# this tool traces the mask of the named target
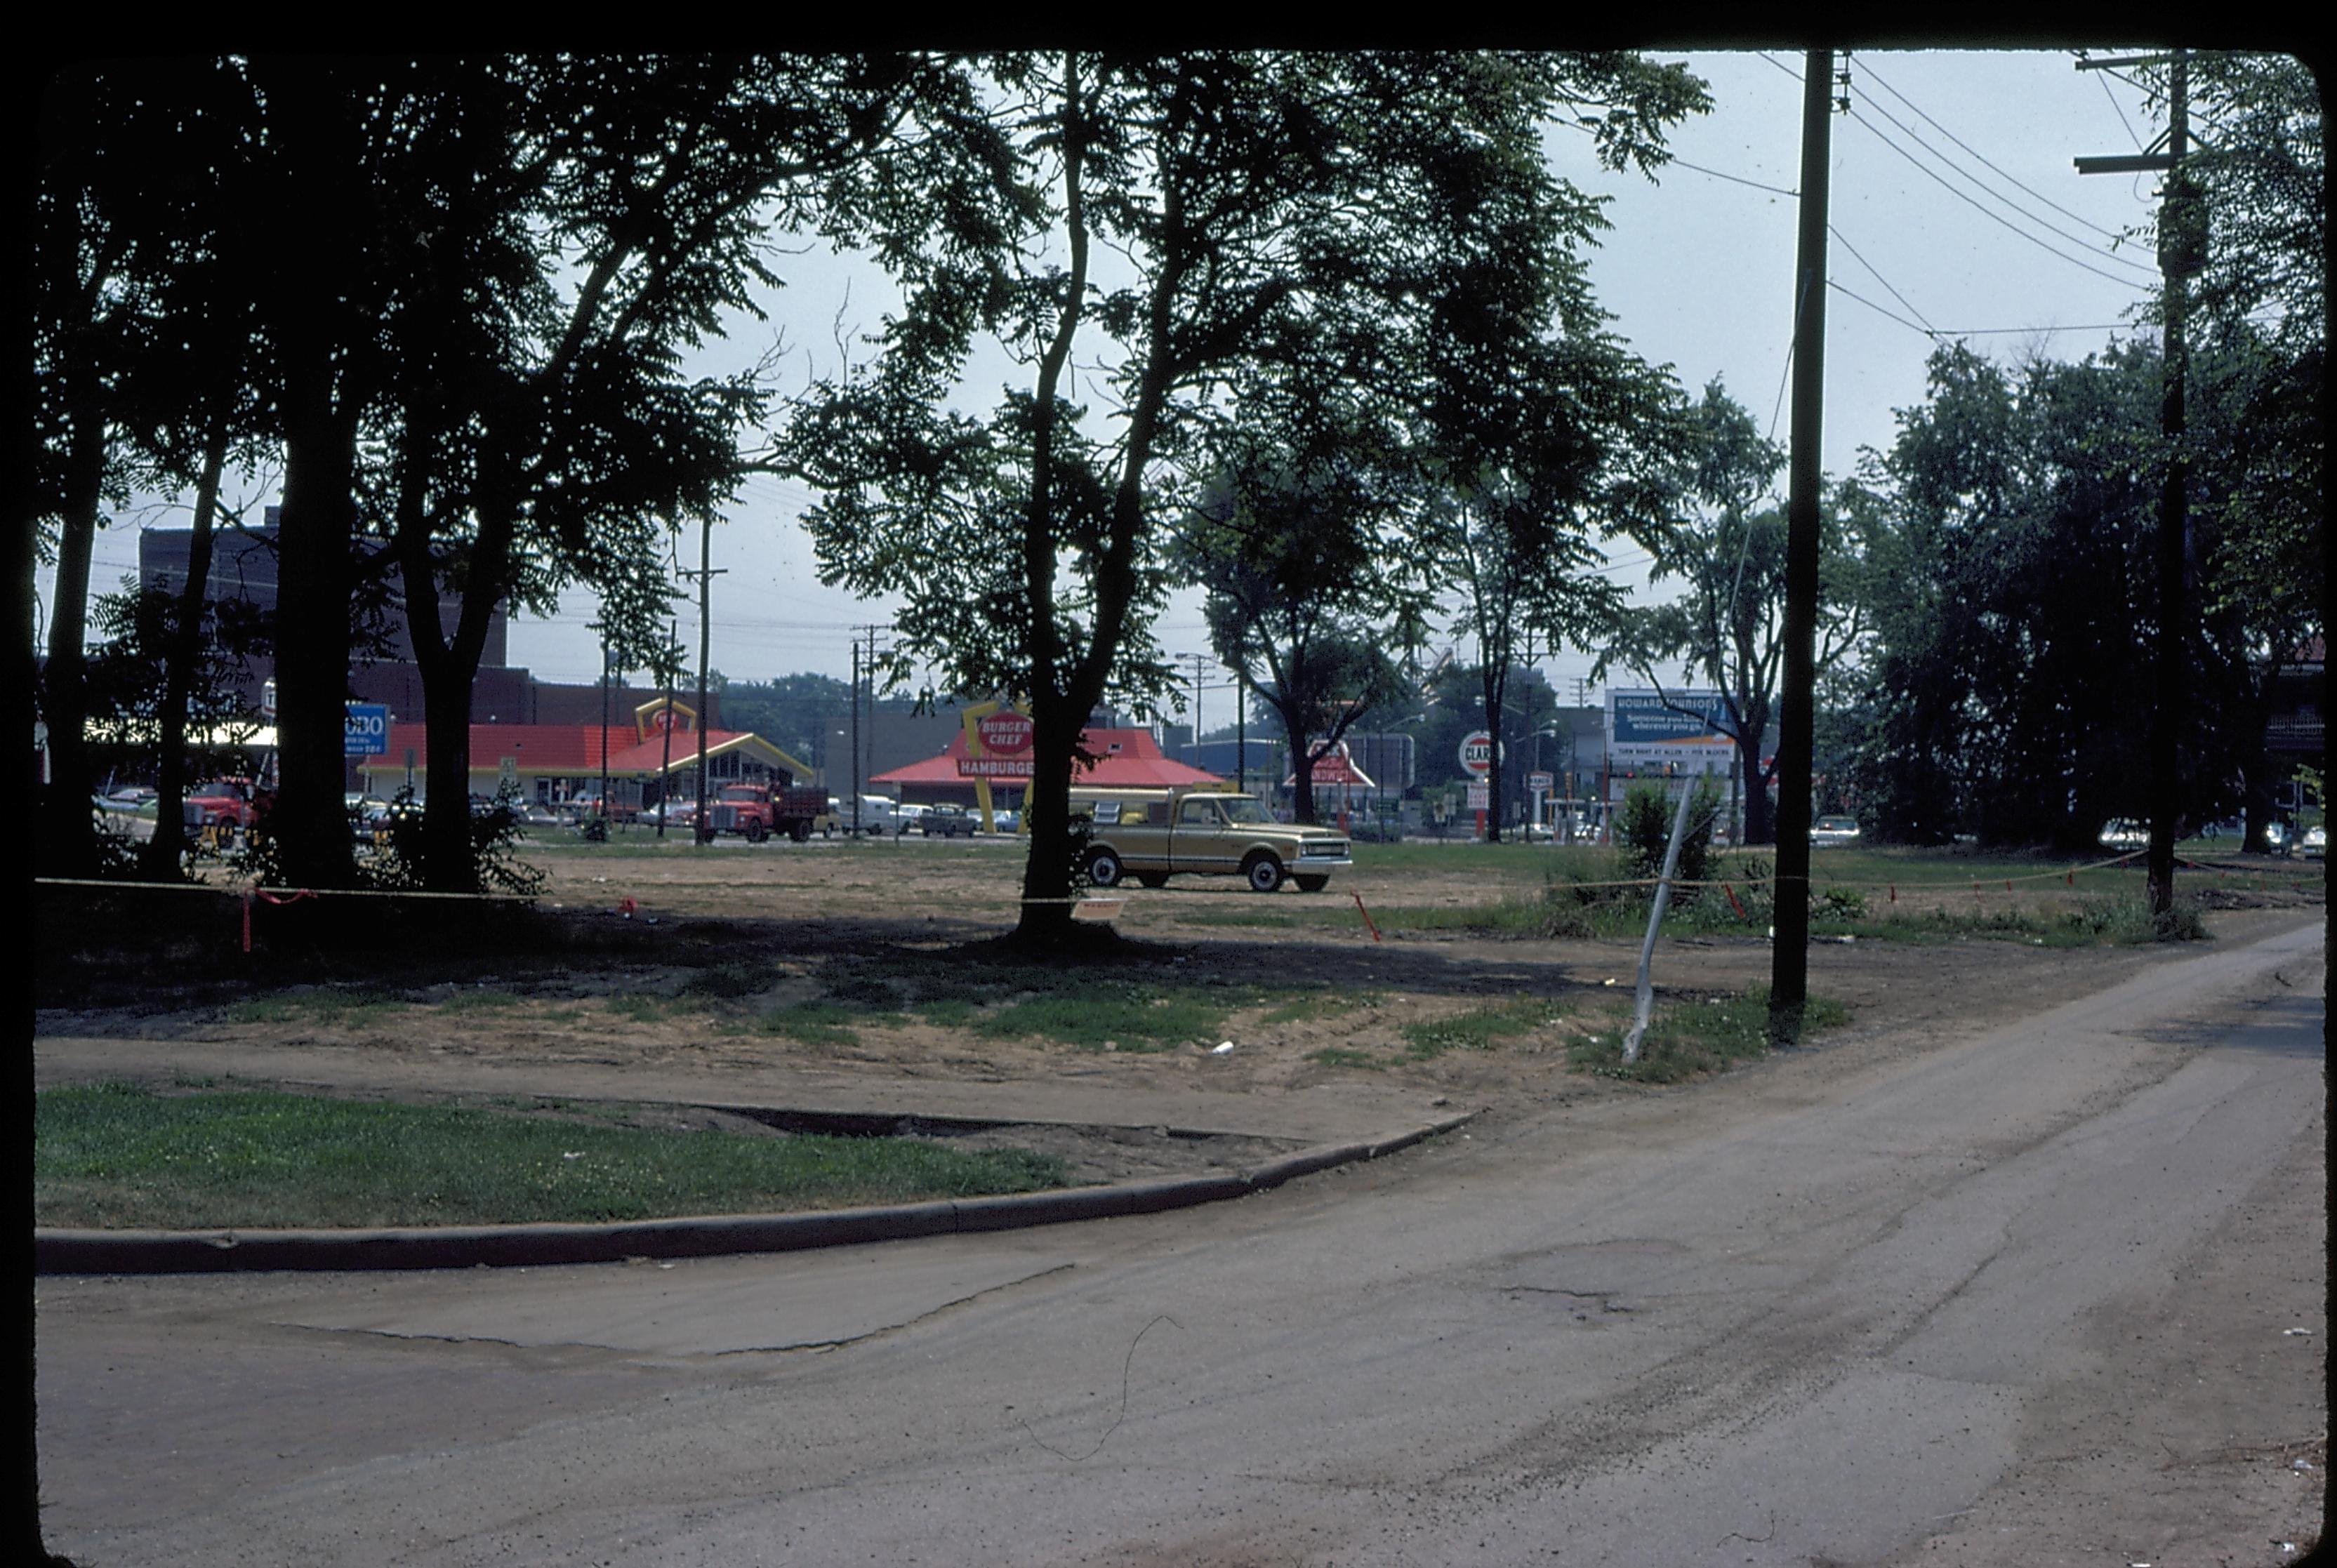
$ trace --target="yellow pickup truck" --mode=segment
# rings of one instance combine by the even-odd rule
[[[1276,892],[1286,879],[1308,893],[1326,887],[1331,871],[1352,865],[1349,840],[1335,832],[1310,825],[1280,823],[1252,796],[1204,791],[1142,790],[1081,790],[1074,786],[1071,802],[1074,819],[1085,819],[1089,833],[1086,863],[1090,881],[1099,888],[1110,888],[1131,877],[1146,887],[1160,887],[1171,874],[1240,875],[1256,892]]]

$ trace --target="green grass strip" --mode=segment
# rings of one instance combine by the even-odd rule
[[[1060,1158],[1021,1150],[963,1152],[916,1140],[661,1131],[475,1108],[338,1100],[263,1091],[162,1096],[135,1086],[44,1089],[36,1096],[35,1222],[47,1226],[173,1229],[407,1226],[523,1222],[601,1222],[699,1213],[778,1212],[965,1197],[1065,1186],[1069,1169]]]
[[[1408,1024],[1402,1030],[1413,1057],[1432,1057],[1450,1049],[1491,1049],[1499,1038],[1530,1033],[1556,1021],[1568,1010],[1563,1003],[1550,998],[1525,997],[1443,1018]]]

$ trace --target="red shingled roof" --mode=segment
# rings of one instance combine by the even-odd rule
[[[1087,786],[1129,788],[1221,785],[1222,777],[1164,756],[1149,729],[1083,729],[1081,747],[1100,759],[1077,775],[1077,782]],[[871,776],[870,784],[899,785],[972,785],[974,781],[959,774],[957,762],[969,755],[965,736],[963,732],[954,735],[942,755]],[[992,780],[993,784],[1020,784],[1019,780]]]
[[[504,755],[517,758],[521,771],[532,774],[588,774],[601,772],[602,728],[599,726],[516,725],[471,725],[471,772],[494,772]],[[658,774],[667,764],[665,737],[639,742],[631,725],[608,728],[608,769],[615,774]],[[796,766],[791,757],[750,733],[708,729],[706,738],[709,755],[744,745],[779,761],[801,780],[810,777],[809,770]],[[419,723],[392,726],[388,756],[401,759],[407,747],[414,749],[416,767],[427,765],[426,727]],[[676,730],[670,757],[676,769],[694,763],[699,746],[696,731]],[[369,759],[378,767],[386,759]]]

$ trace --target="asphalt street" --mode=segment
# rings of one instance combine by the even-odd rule
[[[1854,1563],[1897,1559],[2032,1472],[2073,1378],[2117,1384],[2124,1325],[2165,1314],[2167,1285],[2270,1209],[2313,1224],[2324,1092],[2319,927],[2163,965],[2010,1027],[1846,1068],[1815,1048],[1693,1090],[1621,1097],[1501,1124],[1227,1204],[1039,1231],[761,1257],[453,1274],[52,1279],[40,1281],[42,1457],[49,1542],[85,1563]],[[2273,1382],[2319,1432],[2322,1338],[2310,1332],[2263,1347]],[[2286,1288],[2313,1312],[2321,1300],[2316,1260]]]

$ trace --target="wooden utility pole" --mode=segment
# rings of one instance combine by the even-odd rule
[[[2179,736],[2187,688],[2187,466],[2183,452],[2185,414],[2187,278],[2205,262],[2205,217],[2200,194],[2181,166],[2188,151],[2186,54],[2179,50],[2170,54],[2077,62],[2078,70],[2159,64],[2168,66],[2169,116],[2165,151],[2074,160],[2079,174],[2166,171],[2157,238],[2163,284],[2162,432],[2166,460],[2156,545],[2157,620],[2150,749],[2150,836],[2146,857],[2148,903],[2156,920],[2171,915],[2174,897],[2175,850],[2181,802]]]
[[[862,833],[862,803],[860,731],[860,680],[861,677],[859,642],[856,638],[851,644],[852,668],[851,702],[852,802],[853,834],[856,840]]]
[[[663,705],[660,714],[660,729],[663,738],[663,754],[660,776],[659,819],[656,834],[662,844],[670,813],[672,792],[670,775],[672,744],[672,716],[674,676],[678,666],[674,655],[679,648],[678,620],[676,617],[670,624],[669,650],[664,658],[667,666],[663,686]]]
[[[1797,1042],[1806,998],[1810,889],[1810,839],[1814,715],[1814,628],[1819,577],[1821,460],[1831,113],[1833,107],[1833,52],[1814,49],[1806,54],[1795,297],[1784,640],[1780,700],[1779,793],[1770,1033],[1776,1044]]]
[[[696,812],[693,823],[693,837],[699,845],[712,842],[707,811],[708,763],[707,709],[710,629],[710,578],[723,573],[709,567],[711,517],[710,513],[701,519],[701,559],[699,568],[692,575],[698,579],[700,630],[697,690],[697,716],[694,721],[698,738],[696,766]],[[670,731],[670,711],[667,715]]]
[[[870,739],[873,744],[875,683],[876,672],[875,638],[879,626],[865,622],[851,628],[866,635],[867,653],[864,661],[859,642],[856,638],[853,647],[854,666],[852,740],[854,754],[853,767],[854,787],[854,827],[856,837],[860,833],[861,825],[864,755],[862,745],[860,687],[864,674],[869,687]]]

